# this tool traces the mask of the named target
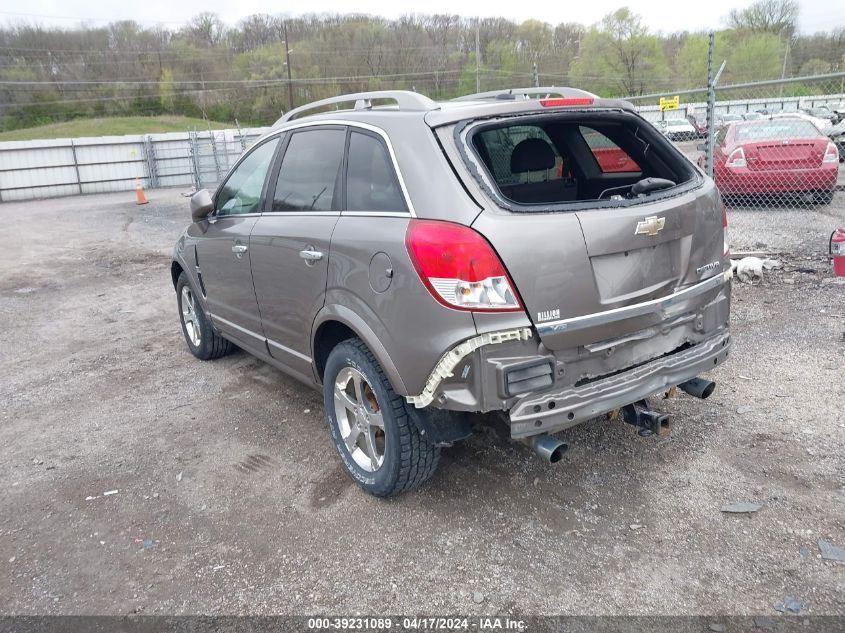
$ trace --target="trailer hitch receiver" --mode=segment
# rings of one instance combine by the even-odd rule
[[[631,404],[627,405],[622,409],[622,413],[624,421],[638,428],[639,434],[643,436],[652,435],[664,436],[669,434],[672,429],[671,417],[667,414],[658,412],[651,409],[647,400],[641,400]]]

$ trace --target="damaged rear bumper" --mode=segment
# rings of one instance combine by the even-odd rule
[[[637,401],[698,376],[724,361],[730,348],[729,320],[730,304],[730,270],[667,297],[591,315],[530,327],[513,321],[513,328],[486,333],[461,342],[442,356],[419,395],[406,397],[416,408],[431,406],[449,411],[476,412],[503,411],[509,416],[512,437],[521,438],[558,431]],[[567,346],[550,350],[546,345],[550,336],[570,336]],[[618,334],[605,338],[608,322]]]
[[[575,425],[686,381],[716,366],[727,358],[731,343],[730,332],[726,329],[696,345],[658,358],[608,377],[596,379],[579,386],[572,386],[539,394],[530,394],[517,401],[510,411],[511,436],[515,438],[526,437],[542,433],[552,433]]]

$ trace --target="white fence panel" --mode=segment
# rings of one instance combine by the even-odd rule
[[[12,142],[0,142],[0,202],[90,193],[132,190],[137,177],[145,187],[197,186],[212,187],[217,184],[245,150],[270,128],[213,131],[44,140]]]

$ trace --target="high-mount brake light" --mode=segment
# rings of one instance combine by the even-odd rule
[[[442,304],[453,309],[483,312],[513,312],[522,311],[522,306],[513,285],[497,255],[489,244],[479,233],[468,227],[448,222],[412,219],[409,224],[406,235],[406,246],[411,259],[422,281],[434,298]]]
[[[539,100],[540,105],[544,107],[582,106],[592,105],[595,101],[591,98],[547,98]]]

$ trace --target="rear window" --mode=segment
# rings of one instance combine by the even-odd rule
[[[797,119],[774,121],[758,124],[738,127],[736,133],[736,140],[740,142],[746,141],[780,139],[815,137],[820,134],[816,127],[808,121]]]
[[[626,199],[634,198],[630,187],[646,177],[662,178],[677,184],[693,180],[695,172],[661,135],[645,121],[632,115],[610,113],[600,114],[546,116],[528,121],[524,118],[491,124],[481,123],[466,138],[483,165],[498,194],[507,201],[520,205],[538,205],[543,206],[593,200]]]

